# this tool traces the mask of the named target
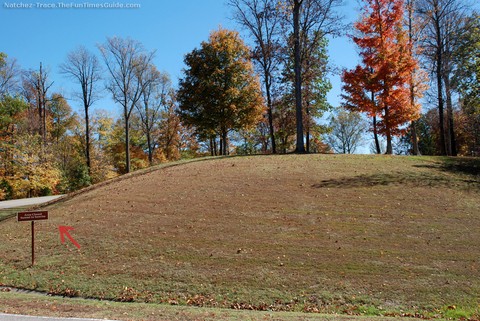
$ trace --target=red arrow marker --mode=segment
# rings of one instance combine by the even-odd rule
[[[80,245],[74,240],[72,236],[70,236],[69,232],[70,230],[74,230],[74,228],[69,226],[59,226],[60,237],[62,245],[65,241],[65,234],[73,244],[79,249],[80,249]]]

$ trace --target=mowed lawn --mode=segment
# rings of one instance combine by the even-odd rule
[[[36,224],[36,266],[30,268],[30,224],[8,219],[0,224],[0,284],[67,295],[130,301],[247,309],[359,314],[446,316],[479,318],[480,284],[480,160],[465,158],[406,157],[347,155],[284,155],[223,158],[190,163],[166,168],[111,183],[48,207],[50,219]],[[71,234],[81,246],[80,251],[70,243],[60,244],[58,225],[73,226]]]

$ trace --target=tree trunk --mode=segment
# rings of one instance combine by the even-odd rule
[[[86,131],[85,136],[86,141],[85,152],[86,160],[88,172],[88,175],[91,176],[91,154],[90,156],[91,149],[90,134],[89,119],[88,106],[84,104],[85,114]]]
[[[378,137],[378,133],[377,126],[376,116],[373,116],[373,129],[375,144],[377,154],[381,154],[381,150],[379,141]]]
[[[444,122],[444,112],[443,89],[442,77],[443,71],[443,42],[441,33],[441,29],[439,19],[435,19],[436,45],[436,69],[437,91],[438,107],[439,111],[440,145],[440,151],[441,155],[447,155]],[[435,10],[435,14],[438,15],[441,9],[436,6]]]
[[[125,118],[125,144],[126,160],[125,169],[126,173],[130,173],[130,160],[129,141],[129,118],[127,113],[126,110],[124,114]]]
[[[211,156],[215,156],[214,150],[214,146],[213,139],[211,136],[209,139],[209,144],[210,152]]]
[[[414,0],[407,1],[408,19],[408,24],[409,44],[410,44],[409,48],[410,56],[414,57],[413,56],[413,50],[414,46],[413,41],[414,41],[413,32],[413,18]],[[410,127],[412,143],[412,155],[420,155],[418,144],[418,139],[416,129],[416,122],[412,120]],[[415,70],[412,70],[410,77],[410,103],[412,107],[415,105],[415,85],[414,78]]]
[[[418,142],[418,138],[416,128],[416,122],[414,121],[412,121],[410,127],[412,143],[412,154],[415,155],[421,155],[419,148]]]
[[[306,152],[309,153],[310,153],[310,106],[308,100],[305,104],[306,108],[306,117],[305,121],[306,121],[305,131],[306,137],[305,136],[306,146]]]
[[[153,149],[151,139],[151,130],[150,115],[149,110],[150,112],[148,100],[144,98],[145,119],[144,123],[147,141],[148,156],[149,164],[151,167],[153,164]],[[167,153],[166,157],[168,161],[170,159],[169,150],[170,150],[169,145],[170,137],[167,142],[166,151],[167,149]],[[168,138],[170,133],[169,126],[170,124],[167,120],[167,136]]]
[[[385,114],[384,117],[386,132],[386,138],[387,140],[386,153],[384,154],[391,155],[393,154],[392,142],[391,127],[390,129],[389,119],[390,115],[389,114],[389,109],[387,105],[384,109]]]
[[[307,124],[306,133],[306,138],[305,136],[306,143],[306,153],[310,153],[310,132]]]
[[[43,95],[42,99],[43,109],[42,107],[43,113],[43,118],[42,122],[43,130],[43,142],[45,146],[47,143],[47,126],[46,109],[46,99],[44,95]]]
[[[452,156],[457,156],[457,151],[454,124],[453,107],[451,93],[450,79],[449,79],[448,75],[445,75],[445,86],[446,98],[447,116],[449,140],[448,143],[448,154]]]
[[[153,164],[153,152],[151,140],[151,135],[150,131],[147,131],[146,137],[147,139],[148,157],[149,163],[151,167]],[[168,150],[169,152],[169,148],[167,148],[167,158],[168,160],[170,156]]]
[[[302,83],[301,64],[300,32],[300,10],[303,0],[294,0],[293,16],[294,24],[294,60],[295,82],[295,96],[296,118],[296,146],[295,153],[306,153],[305,149],[303,131],[303,123],[302,100],[302,91],[301,87]]]
[[[387,142],[386,150],[385,154],[388,155],[392,155],[393,153],[392,141],[392,137],[390,133],[390,130],[387,130],[387,136],[386,134]]]
[[[42,111],[41,92],[39,88],[37,90],[37,95],[38,95],[37,99],[38,115],[38,134],[43,138],[43,125],[42,118],[43,120]]]
[[[228,131],[224,130],[223,129],[222,134],[223,154],[221,155],[228,155],[227,144],[227,132]]]
[[[438,104],[439,114],[439,125],[440,147],[440,154],[443,155],[447,155],[446,141],[445,136],[444,115],[444,109],[442,93],[443,89],[441,77],[440,73],[437,77]],[[437,66],[437,72],[439,72],[438,68]]]
[[[420,151],[419,150],[417,133],[416,128],[416,122],[412,121],[410,125],[410,129],[412,142],[412,154],[415,155],[420,155]],[[410,103],[412,107],[415,103],[414,85],[413,82],[413,74],[410,81]]]
[[[265,67],[264,71],[265,75],[265,88],[267,99],[267,111],[269,126],[269,132],[272,148],[272,154],[276,154],[276,145],[274,128],[273,123],[273,107],[271,97],[270,87],[271,87],[270,81],[268,80],[270,76],[269,76],[268,72]]]
[[[40,63],[39,75],[39,79],[38,83],[39,87],[39,109],[40,119],[41,125],[40,123],[41,130],[40,130],[42,138],[43,138],[43,143],[45,146],[47,142],[46,127],[47,129],[46,122],[46,106],[45,83],[44,85],[45,79],[43,79],[43,72],[42,63]]]

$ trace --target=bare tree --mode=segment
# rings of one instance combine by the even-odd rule
[[[434,76],[436,84],[438,111],[439,109],[440,145],[442,155],[456,155],[456,146],[453,116],[453,106],[451,94],[452,89],[450,84],[453,70],[452,53],[457,45],[458,31],[461,25],[461,17],[463,17],[467,8],[465,2],[456,0],[418,0],[417,12],[422,19],[424,24],[423,35],[424,41],[423,45],[424,55],[431,68],[431,72]],[[445,121],[445,102],[447,109],[447,123],[448,135],[446,138]]]
[[[353,112],[348,112],[344,110],[338,110],[330,119],[329,127],[331,131],[327,136],[327,141],[332,148],[338,153],[349,154],[354,153],[358,147],[362,142],[363,135],[367,127],[365,121],[359,113]]]
[[[445,38],[444,51],[443,74],[442,76],[445,87],[445,100],[447,112],[447,130],[448,134],[447,145],[447,155],[457,156],[457,145],[453,112],[453,100],[452,95],[453,91],[452,80],[454,76],[455,62],[454,53],[460,45],[459,39],[459,35],[462,29],[462,25],[465,15],[464,10],[459,3],[454,11],[453,9],[448,20],[445,24]]]
[[[296,137],[296,147],[295,152],[300,153],[306,153],[305,149],[303,123],[302,90],[302,60],[312,56],[312,52],[316,49],[322,38],[328,35],[339,35],[343,27],[341,23],[342,18],[335,12],[336,7],[340,6],[343,0],[283,0],[285,12],[284,16],[285,20],[286,35],[292,34],[289,30],[293,30],[294,54],[295,90]]]
[[[16,61],[16,59],[9,59],[6,54],[0,52],[0,96],[2,96],[11,93],[15,93],[18,88],[18,76],[20,75],[20,71]]]
[[[379,139],[377,121],[376,115],[375,114],[372,118],[372,125],[374,142],[373,143],[374,149],[372,149],[372,153],[377,154],[381,154],[383,153],[381,147]]]
[[[60,72],[73,79],[80,85],[81,91],[77,92],[75,96],[83,103],[85,118],[85,140],[86,144],[85,149],[85,154],[89,175],[91,174],[91,142],[89,109],[99,97],[97,94],[98,90],[96,86],[101,77],[101,67],[97,58],[94,54],[89,52],[85,47],[81,46],[67,55],[66,62],[60,65]]]
[[[49,75],[48,71],[43,68],[42,64],[40,62],[39,71],[29,71],[25,74],[24,79],[24,85],[29,86],[34,93],[34,100],[37,109],[39,122],[38,131],[43,140],[43,144],[46,145],[47,141],[47,115],[48,91],[53,84],[54,83],[48,80]]]
[[[153,154],[158,144],[156,137],[154,136],[154,132],[159,130],[157,129],[162,117],[162,112],[168,111],[169,107],[167,103],[168,98],[172,93],[172,88],[169,76],[158,71],[156,67],[151,64],[146,71],[143,76],[139,78],[142,88],[141,97],[136,105],[139,117],[142,124],[142,129],[147,139],[148,157],[150,165],[153,165]]]
[[[126,172],[130,173],[130,153],[129,149],[130,141],[129,133],[130,117],[135,106],[141,97],[144,84],[139,79],[143,77],[154,56],[154,52],[147,52],[140,42],[128,38],[126,39],[114,37],[107,39],[106,43],[98,46],[110,75],[110,79],[107,84],[107,88],[112,95],[114,101],[122,106],[125,129]]]
[[[255,47],[252,53],[252,57],[258,66],[262,77],[264,93],[266,96],[268,123],[270,140],[272,148],[272,153],[276,153],[276,146],[273,115],[272,88],[274,86],[275,78],[280,62],[280,58],[279,49],[281,45],[279,37],[281,30],[281,17],[277,9],[278,0],[229,0],[228,4],[235,9],[234,19],[241,25],[247,29],[252,36],[255,44]]]

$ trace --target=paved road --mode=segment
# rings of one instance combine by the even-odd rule
[[[28,316],[18,315],[4,314],[0,313],[0,321],[114,321],[112,320],[103,320],[91,319],[71,318],[58,318],[46,317]]]
[[[64,195],[57,195],[55,196],[49,196],[33,198],[21,199],[16,200],[0,201],[0,209],[4,209],[18,207],[41,204],[48,202],[52,200],[54,200],[63,196]]]

